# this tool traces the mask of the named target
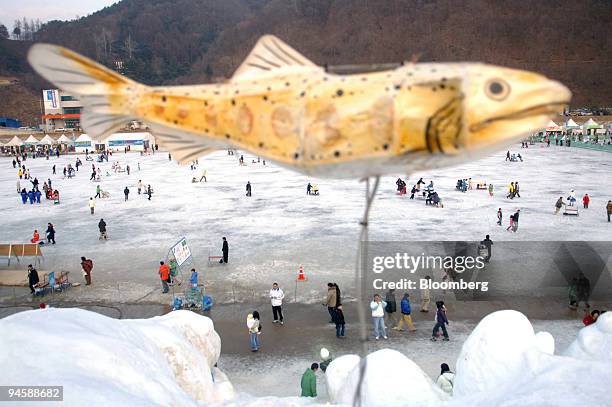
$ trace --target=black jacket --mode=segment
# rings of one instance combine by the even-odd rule
[[[101,233],[104,232],[106,232],[106,223],[102,220],[101,220],[98,225],[99,229]]]
[[[332,318],[334,323],[338,325],[342,325],[345,324],[345,320],[344,318],[343,311],[340,309],[335,309],[335,311]]]
[[[222,252],[227,253],[229,251],[229,247],[227,241],[223,241]]]

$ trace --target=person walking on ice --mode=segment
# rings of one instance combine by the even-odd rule
[[[127,186],[124,189],[125,202],[126,201],[128,201],[128,197],[130,192]]]
[[[137,193],[140,195],[143,188],[143,185],[142,180],[139,180],[137,184]]]
[[[260,316],[258,311],[254,311],[250,314],[248,314],[246,324],[247,322],[247,327],[249,332],[251,351],[256,353],[259,349],[260,345],[259,336],[261,333],[261,329]]]
[[[497,225],[502,226],[502,222],[503,216],[502,209],[500,208],[498,208],[497,215]]]
[[[222,237],[223,244],[222,245],[222,258],[219,263],[223,264],[227,264],[228,262],[229,247],[228,244],[226,237]]]
[[[91,215],[94,215],[95,207],[95,201],[91,196],[90,199],[88,203],[88,205],[90,209]]]
[[[336,331],[336,337],[339,338],[344,338],[345,336],[345,320],[343,312],[343,307],[340,303],[335,309],[333,317],[333,322],[335,323]]]
[[[83,270],[83,274],[86,281],[86,285],[91,285],[91,273],[93,269],[93,264],[92,260],[88,259],[85,258],[87,257],[82,256],[81,259],[81,265]]]
[[[101,218],[98,224],[99,231],[100,233],[99,240],[107,240],[107,234],[106,223],[103,218]]]
[[[584,209],[588,209],[589,201],[590,203],[590,198],[588,194],[585,194],[582,199],[583,201],[583,207]]]
[[[312,363],[311,367],[307,369],[302,376],[301,381],[301,397],[310,397],[317,398],[316,383],[316,373],[319,368],[318,363]]]
[[[251,197],[252,195],[252,188],[249,180],[246,185],[246,195],[247,197]]]
[[[282,302],[284,298],[283,290],[279,287],[278,283],[274,282],[272,288],[269,293],[269,296],[271,300],[272,309],[273,313],[273,323],[280,323],[282,326],[284,323],[282,309]]]
[[[555,204],[555,210],[554,214],[557,215],[562,207],[562,206],[566,205],[565,204],[563,200],[563,197],[559,197]]]
[[[611,221],[612,211],[612,200],[609,200],[606,207],[607,213],[607,221],[609,222]]]
[[[437,341],[438,332],[441,328],[444,336],[444,341],[449,341],[449,336],[446,327],[449,323],[446,314],[446,308],[443,301],[437,301],[436,304],[437,308],[435,320],[435,324],[432,332],[432,336],[431,341]]]
[[[162,293],[167,293],[169,292],[170,272],[169,266],[164,263],[164,261],[160,261],[160,266],[158,272],[162,286]]]
[[[493,197],[494,191],[494,185],[491,183],[489,183],[488,188],[488,192],[490,197]]]
[[[381,299],[381,295],[375,293],[373,301],[371,301],[370,306],[374,328],[375,341],[380,339],[381,335],[384,339],[388,339],[384,323],[384,311],[387,305],[387,303]]]
[[[411,308],[409,300],[409,294],[405,292],[400,304],[400,309],[402,316],[399,322],[396,326],[391,329],[401,331],[405,330],[403,328],[404,322],[407,326],[409,331],[412,332],[416,331],[411,316]]]

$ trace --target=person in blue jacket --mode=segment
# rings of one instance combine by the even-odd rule
[[[196,270],[195,269],[191,269],[190,283],[192,287],[196,288],[198,285],[198,274]]]
[[[401,300],[400,305],[402,317],[396,327],[392,327],[393,330],[401,331],[405,330],[403,328],[404,323],[406,324],[410,332],[416,331],[411,316],[411,309],[409,297],[409,293],[404,293],[403,299]]]
[[[37,188],[34,193],[37,205],[38,204],[40,204],[41,194],[41,193]]]
[[[25,204],[26,204],[28,199],[28,192],[27,194],[25,187],[23,190],[22,188],[20,195],[21,193],[22,203]]]
[[[30,204],[33,204],[34,202],[34,191],[32,190],[28,192],[28,197]]]

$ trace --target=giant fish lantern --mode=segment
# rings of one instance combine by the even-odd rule
[[[277,38],[269,35],[261,38],[231,79],[222,84],[157,87],[142,85],[65,48],[44,44],[34,44],[29,53],[29,61],[36,71],[58,87],[78,96],[83,103],[82,126],[91,136],[98,138],[108,135],[130,120],[141,120],[152,128],[157,141],[183,163],[218,149],[232,148],[244,150],[300,172],[320,177],[344,178],[378,176],[391,173],[407,173],[464,162],[502,148],[545,126],[550,118],[568,104],[571,94],[566,87],[539,74],[478,63],[409,63],[392,70],[365,74],[335,75],[316,65]]]

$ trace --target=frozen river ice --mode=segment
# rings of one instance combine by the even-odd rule
[[[119,286],[125,298],[135,299],[157,289],[157,264],[178,239],[185,236],[192,248],[194,262],[220,300],[243,299],[265,292],[273,280],[292,288],[299,265],[303,266],[309,281],[299,287],[298,300],[308,302],[317,301],[326,281],[334,280],[351,290],[358,225],[364,204],[364,184],[354,180],[311,179],[272,164],[252,163],[255,157],[245,155],[246,166],[238,166],[238,158],[221,151],[200,159],[197,171],[170,161],[166,152],[144,157],[134,153],[115,153],[107,163],[95,164],[111,175],[102,177],[101,188],[111,194],[109,199],[97,199],[95,216],[89,215],[88,199],[95,194],[96,183],[90,182],[91,164],[79,155],[84,164],[74,179],[63,179],[61,173],[64,166],[75,161],[75,155],[49,159],[29,159],[24,163],[41,182],[49,178],[61,194],[62,203],[54,206],[51,201],[23,206],[16,190],[16,173],[9,158],[0,158],[0,212],[2,216],[0,242],[27,242],[35,229],[44,232],[47,222],[55,224],[57,245],[43,248],[44,257],[43,270],[69,270],[79,280],[79,258],[83,255],[94,260],[93,278],[96,289],[104,290]],[[524,162],[504,162],[504,151],[471,163],[432,172],[411,174],[408,179],[409,189],[421,176],[427,183],[432,179],[444,203],[444,208],[426,207],[423,201],[395,195],[395,181],[401,174],[383,178],[371,215],[370,240],[394,241],[415,240],[480,240],[488,233],[494,241],[612,240],[612,224],[606,222],[605,205],[612,196],[612,154],[573,148],[531,146],[528,150],[516,145],[512,149],[522,154]],[[579,217],[553,216],[554,203],[559,196],[566,197],[573,188],[579,200],[585,192],[591,196],[590,209],[581,211]],[[466,177],[495,184],[495,195],[491,199],[486,191],[474,190],[463,193],[455,191],[456,179]],[[517,208],[521,208],[521,222],[517,234],[495,225],[498,206],[504,210],[504,221]],[[220,254],[221,236],[226,236],[230,245],[230,263],[226,266],[207,267],[208,253]],[[137,195],[135,186],[139,179],[154,188],[152,201]],[[522,198],[511,200],[504,197],[510,181],[520,181]],[[107,222],[110,240],[99,242],[97,224],[101,217]],[[131,174],[111,172],[112,161],[131,166]],[[320,196],[306,196],[306,185],[309,181],[320,186]],[[199,178],[205,168],[208,173],[208,183],[191,183],[192,176]],[[245,185],[249,180],[253,187],[253,197],[245,197]],[[122,190],[130,186],[130,199],[125,203]],[[58,175],[51,175],[51,166],[56,164]],[[30,182],[22,180],[20,185],[28,187]]]

